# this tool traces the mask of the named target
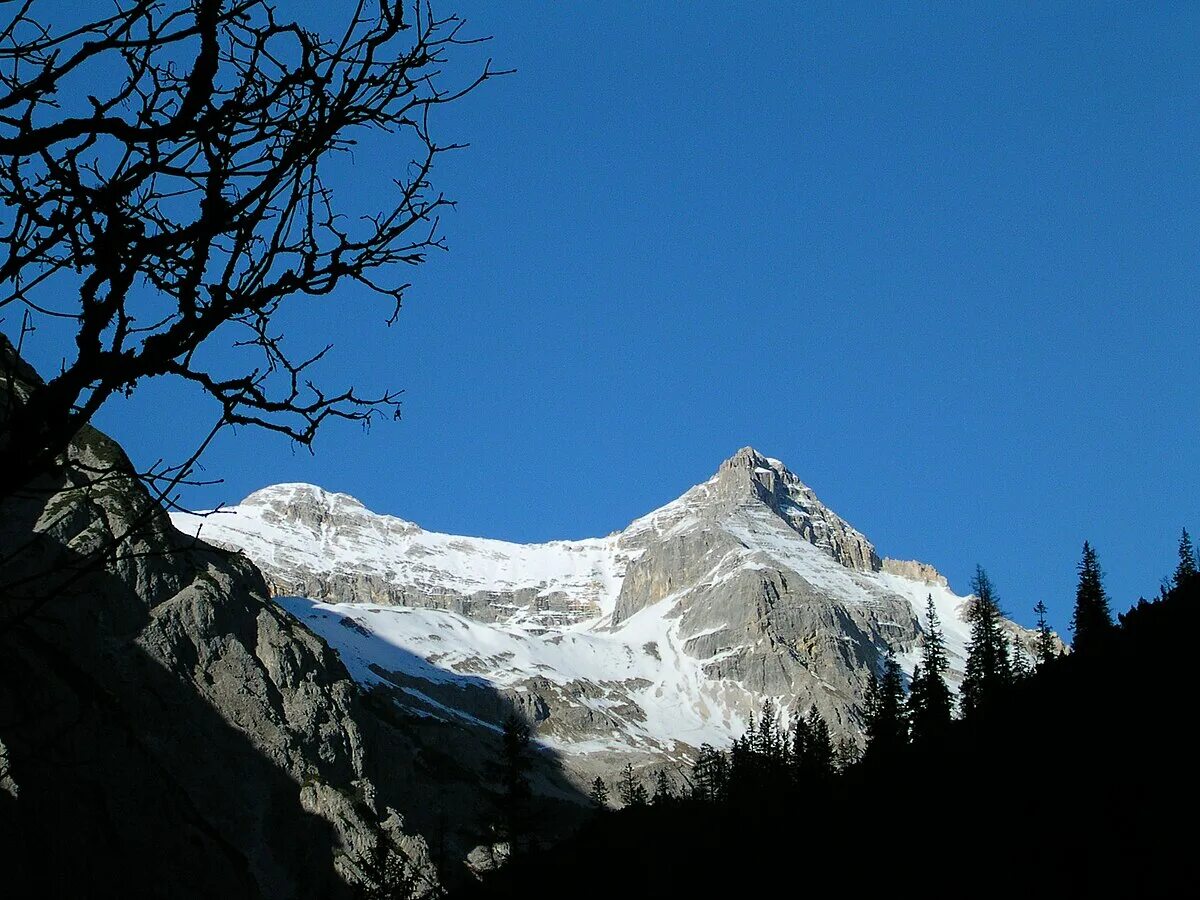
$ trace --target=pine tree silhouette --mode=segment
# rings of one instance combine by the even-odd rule
[[[1034,649],[1036,660],[1036,664],[1040,666],[1045,664],[1059,655],[1058,646],[1053,633],[1048,624],[1047,617],[1048,610],[1043,601],[1039,601],[1034,610],[1037,615],[1036,635]]]
[[[953,697],[943,678],[949,667],[944,637],[931,594],[927,597],[926,612],[927,625],[921,660],[914,673],[909,696],[909,714],[913,743],[922,743],[943,733],[951,722],[953,707]]]
[[[988,704],[998,694],[1004,691],[1012,682],[1012,672],[1007,640],[1002,627],[1002,615],[994,587],[983,568],[978,565],[971,585],[974,598],[971,602],[968,613],[971,630],[966,669],[961,692],[962,715],[970,716]]]
[[[834,769],[839,773],[844,773],[857,764],[862,759],[862,751],[858,743],[851,736],[845,735],[839,739],[835,752]]]
[[[1026,654],[1025,650],[1018,636],[1014,634],[1011,640],[1010,658],[1014,681],[1020,681],[1028,677],[1033,673],[1033,669]]]
[[[734,740],[729,750],[726,786],[726,799],[745,796],[751,792],[757,776],[757,760],[758,756],[752,736],[756,733],[753,716],[751,716],[750,729],[739,738]]]
[[[608,788],[602,777],[598,776],[593,780],[589,794],[590,799],[601,809],[606,808],[608,803],[609,793]]]
[[[866,727],[867,743],[864,758],[872,760],[885,758],[897,754],[908,743],[908,725],[906,717],[902,672],[893,652],[889,649],[885,658],[882,672],[879,676],[872,672],[869,677],[866,710]]]
[[[1080,567],[1075,607],[1072,619],[1072,626],[1074,634],[1074,651],[1079,652],[1089,652],[1106,642],[1114,627],[1108,599],[1102,583],[1102,574],[1095,551],[1085,540]]]
[[[1174,588],[1181,587],[1197,576],[1198,568],[1197,557],[1188,532],[1185,527],[1182,532],[1178,547],[1179,561],[1173,579]]]
[[[788,760],[792,770],[794,782],[801,783],[807,778],[805,762],[811,736],[809,722],[804,715],[797,713],[791,730]]]
[[[776,712],[774,703],[768,699],[763,702],[758,728],[754,738],[754,751],[766,759],[774,758],[778,753],[780,741],[776,719]]]
[[[657,771],[655,778],[655,786],[651,801],[654,805],[659,806],[671,803],[674,799],[673,787],[665,769],[661,768]]]
[[[727,761],[725,755],[705,742],[700,748],[693,769],[693,796],[701,801],[710,802],[719,802],[724,800],[727,774]]]
[[[619,796],[625,808],[639,807],[647,805],[648,797],[645,787],[635,773],[631,764],[627,763],[623,770],[619,786]]]
[[[807,734],[799,766],[802,773],[809,778],[823,781],[834,773],[834,750],[828,725],[814,704],[805,721],[805,730]]]
[[[503,724],[500,758],[497,766],[501,788],[499,803],[498,831],[501,837],[510,842],[514,853],[524,840],[529,829],[529,804],[532,794],[527,774],[532,762],[529,751],[531,736],[530,726],[518,715],[510,715]]]

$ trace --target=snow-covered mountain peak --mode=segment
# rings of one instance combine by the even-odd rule
[[[390,515],[375,513],[356,498],[346,493],[332,492],[308,483],[279,483],[253,492],[237,505],[224,512],[249,515],[267,522],[289,522],[296,523],[315,532],[344,530],[351,527],[394,535],[419,533],[423,530],[415,523]]]
[[[305,505],[332,510],[337,509],[366,509],[361,502],[349,494],[328,491],[316,485],[300,482],[290,482],[271,485],[255,491],[250,494],[237,505],[241,507],[266,507],[278,509],[299,505]]]
[[[291,610],[331,643],[360,682],[395,689],[398,703],[422,716],[491,717],[473,687],[482,678],[539,723],[539,736],[580,759],[593,753],[658,752],[679,743],[715,742],[737,734],[765,698],[792,712],[816,705],[838,732],[858,731],[867,676],[890,648],[909,672],[919,656],[926,596],[932,596],[950,652],[952,680],[961,671],[968,634],[964,602],[932,567],[920,563],[881,559],[865,536],[827,507],[784,463],[747,446],[722,463],[710,478],[607,538],[527,544],[425,531],[409,521],[370,512],[355,498],[303,484],[280,484],[256,492],[235,507],[205,516],[172,515],[180,529],[245,553],[261,567],[277,597]],[[1013,636],[1024,642],[1029,635],[1012,626]]]

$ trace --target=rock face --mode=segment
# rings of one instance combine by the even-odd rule
[[[262,576],[246,557],[219,550],[180,533],[135,477],[120,447],[94,429],[84,427],[58,471],[0,504],[0,857],[6,890],[35,885],[38,896],[93,896],[116,884],[128,896],[318,898],[377,894],[406,885],[418,897],[436,889],[439,877],[426,842],[417,832],[438,833],[438,857],[445,871],[479,842],[477,834],[456,833],[447,820],[478,828],[483,764],[495,743],[494,730],[465,723],[432,723],[362,691],[324,641],[271,600]],[[1,340],[6,375],[19,403],[35,376]],[[509,712],[495,692],[483,691],[501,719]],[[296,506],[297,518],[321,513]]]
[[[882,561],[881,570],[911,580],[945,587],[948,583],[945,577],[940,574],[933,566],[914,560],[898,560],[886,558]]]
[[[956,680],[966,659],[966,598],[955,595],[932,566],[881,559],[867,538],[826,507],[784,464],[746,447],[722,464],[713,477],[616,534],[600,539],[527,545],[425,532],[413,523],[369,513],[355,500],[307,485],[279,485],[259,491],[237,506],[210,516],[175,516],[180,529],[246,552],[267,574],[282,604],[328,640],[360,683],[393,692],[398,702],[433,718],[495,720],[489,706],[497,694],[525,712],[543,742],[559,751],[578,781],[629,761],[684,758],[703,741],[719,744],[740,733],[767,698],[787,713],[818,707],[838,733],[858,734],[868,674],[891,648],[909,673],[920,655],[926,597],[932,597],[945,632]],[[1031,636],[1010,622],[1010,633],[1024,646]]]

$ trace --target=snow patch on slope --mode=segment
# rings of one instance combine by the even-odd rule
[[[638,613],[613,632],[600,634],[578,626],[551,633],[532,634],[518,627],[482,623],[451,612],[421,608],[321,603],[303,598],[278,598],[276,602],[331,644],[355,680],[364,685],[393,684],[386,674],[397,673],[435,685],[484,685],[495,690],[520,690],[528,679],[541,678],[565,688],[578,681],[615,688],[611,697],[581,697],[578,702],[601,711],[631,700],[645,717],[631,720],[605,749],[636,747],[651,743],[671,750],[678,741],[695,747],[704,742],[721,743],[745,729],[745,723],[722,698],[740,690],[734,685],[715,681],[704,674],[700,662],[683,652],[677,618],[671,615],[677,598],[670,597]],[[572,748],[574,752],[587,752],[586,741]],[[424,694],[421,700],[437,703]]]

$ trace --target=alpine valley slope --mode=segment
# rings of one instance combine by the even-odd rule
[[[858,734],[868,676],[891,647],[909,674],[920,655],[926,597],[932,596],[947,639],[954,681],[960,679],[968,642],[967,604],[931,566],[880,558],[867,538],[830,510],[782,463],[747,447],[722,464],[712,478],[608,538],[529,545],[427,532],[411,522],[372,513],[351,497],[302,484],[281,484],[255,492],[239,505],[210,514],[174,514],[176,527],[216,544],[243,550],[263,571],[279,603],[330,643],[359,683],[391,692],[396,702],[415,714],[499,726],[498,695],[526,713],[540,741],[560,752],[580,779],[627,761],[682,759],[703,742],[721,745],[742,732],[767,698],[784,714],[817,706],[836,733]],[[1033,634],[1010,622],[1005,625],[1027,655]]]

